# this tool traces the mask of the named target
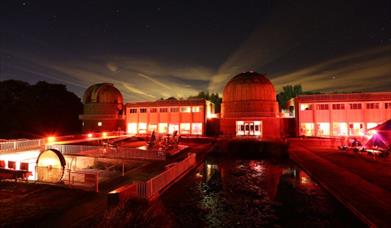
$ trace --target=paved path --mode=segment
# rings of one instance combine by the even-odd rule
[[[334,164],[328,160],[317,155],[315,149],[308,149],[303,142],[293,141],[295,142],[291,142],[289,150],[291,158],[310,174],[315,179],[334,196],[350,209],[365,222],[370,226],[387,227],[391,227],[391,192],[367,181],[361,177],[349,171],[345,168]]]

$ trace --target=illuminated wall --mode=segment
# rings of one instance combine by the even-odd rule
[[[130,134],[149,134],[154,131],[163,134],[171,134],[177,131],[177,133],[184,135],[205,135],[205,128],[208,117],[213,116],[214,112],[214,104],[204,99],[199,99],[181,100],[171,99],[169,100],[163,100],[151,102],[146,102],[128,103],[126,106],[126,112],[127,132]]]
[[[307,95],[299,96],[296,100],[297,135],[314,136],[334,137],[343,136],[363,136],[367,130],[391,118],[391,92],[379,92],[375,93],[362,93],[340,94],[329,94]]]

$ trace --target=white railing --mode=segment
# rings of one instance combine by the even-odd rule
[[[193,153],[188,155],[188,157],[174,165],[158,175],[150,179],[146,182],[138,183],[138,193],[140,198],[144,198],[149,199],[154,198],[161,190],[165,188],[171,183],[188,170],[196,164],[196,154]]]
[[[120,147],[100,146],[78,145],[47,145],[45,149],[55,149],[59,150],[62,154],[67,155],[80,155],[96,157],[102,157],[118,159],[127,159],[148,160],[166,160],[166,155],[163,151],[149,150],[144,150],[136,148]]]
[[[44,140],[40,139],[37,139],[33,140],[18,140],[12,141],[0,142],[0,152],[8,152],[18,150],[31,149],[35,149],[40,148],[43,144],[44,146]]]

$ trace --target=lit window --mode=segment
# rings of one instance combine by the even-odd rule
[[[137,113],[137,109],[135,108],[131,108],[129,111],[129,113]]]
[[[379,103],[367,103],[366,106],[367,109],[379,109]]]
[[[353,122],[355,123],[350,123],[349,126],[349,135],[354,136],[358,136],[363,135],[363,124],[358,122]]]
[[[244,122],[242,121],[236,121],[236,135],[244,135]]]
[[[141,108],[140,111],[140,113],[146,113],[147,112],[147,108]]]
[[[165,134],[166,132],[167,134],[168,124],[166,123],[159,123],[159,127],[158,125],[159,129],[159,133]]]
[[[180,126],[180,133],[183,134],[190,134],[190,123],[181,123]]]
[[[391,109],[391,103],[385,103],[385,109]]]
[[[317,106],[317,110],[328,110],[329,109],[329,105],[327,104],[318,104]]]
[[[148,127],[148,131],[151,132],[155,131],[156,132],[158,127],[157,124],[149,124]]]
[[[158,111],[163,112],[168,112],[168,108],[160,108],[160,110]]]
[[[330,123],[324,122],[322,122],[317,124],[317,136],[329,136],[330,134]]]
[[[192,134],[195,135],[202,135],[202,123],[192,123]]]
[[[181,112],[186,112],[187,113],[191,112],[191,108],[188,106],[184,106],[186,107],[181,107]]]
[[[375,123],[367,123],[367,129],[370,129],[375,127],[379,124]]]
[[[333,125],[333,136],[347,136],[348,134],[348,128],[347,123],[343,122],[334,122]]]
[[[177,107],[172,107],[171,109],[170,107],[170,112],[179,112],[179,108]]]
[[[130,134],[137,134],[137,123],[128,123],[127,132]]]
[[[314,136],[314,123],[301,123],[300,128],[300,135],[310,136]]]
[[[356,110],[357,109],[362,109],[362,107],[361,103],[354,103],[350,104],[350,109]]]
[[[192,112],[200,112],[200,107],[199,106],[196,106],[192,107]]]
[[[344,110],[345,108],[345,104],[332,104],[332,109],[335,110]]]
[[[179,125],[177,124],[169,124],[169,134],[173,134],[176,130],[177,134],[179,130]]]
[[[98,126],[102,126],[102,122],[98,122],[97,124]]]
[[[311,104],[301,104],[300,106],[300,110],[303,111],[308,110],[312,110],[313,109],[313,105]]]
[[[150,112],[152,113],[156,113],[157,112],[157,108],[150,108]]]
[[[147,133],[147,123],[139,123],[138,126],[138,133],[143,134]]]

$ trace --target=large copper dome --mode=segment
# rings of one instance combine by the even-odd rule
[[[86,90],[83,97],[83,101],[85,104],[88,103],[99,103],[118,104],[122,104],[123,102],[123,97],[120,91],[116,88],[110,83],[101,83],[90,86],[87,90]]]
[[[275,117],[277,113],[278,108],[276,100],[276,93],[273,84],[264,75],[251,71],[249,72],[242,73],[234,77],[228,82],[223,91],[222,114],[222,118],[239,117]]]

